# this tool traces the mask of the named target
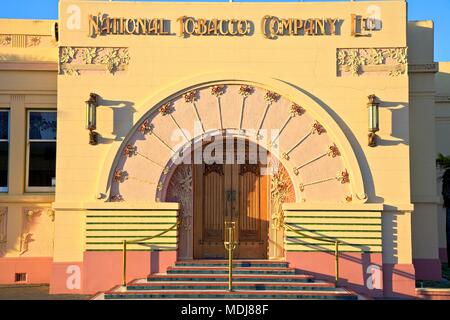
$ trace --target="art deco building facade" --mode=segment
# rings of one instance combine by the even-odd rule
[[[335,278],[335,240],[339,241],[339,286],[370,297],[416,297],[415,280],[441,279],[441,262],[446,260],[445,218],[435,161],[438,153],[450,154],[450,63],[435,63],[432,21],[408,21],[406,1],[318,3],[135,3],[80,1],[60,1],[59,21],[0,20],[0,283],[50,283],[51,293],[94,293],[107,290],[122,282],[123,240],[127,240],[127,280],[131,280],[170,270],[175,262],[201,262],[226,258],[227,222],[235,222],[235,259],[286,263],[298,272],[331,281]],[[146,245],[137,242],[151,236]],[[211,154],[213,162],[200,157]],[[257,161],[250,160],[258,149]]]

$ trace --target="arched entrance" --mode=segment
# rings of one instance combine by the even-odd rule
[[[105,184],[107,190],[106,201],[143,202],[177,202],[181,204],[180,216],[182,223],[177,233],[179,259],[191,259],[195,257],[218,257],[223,255],[222,225],[226,218],[243,219],[241,237],[248,246],[242,253],[242,257],[254,255],[271,259],[283,258],[285,249],[284,241],[282,205],[287,202],[342,203],[365,201],[365,195],[358,191],[363,187],[359,166],[348,142],[332,120],[320,122],[316,116],[322,111],[311,101],[306,100],[300,105],[287,96],[279,94],[266,88],[233,82],[234,83],[190,87],[164,100],[146,113],[127,136],[126,140],[115,154],[108,180]],[[206,137],[214,137],[216,143],[223,137],[232,137],[247,140],[270,151],[269,162],[278,163],[279,170],[266,177],[260,177],[252,174],[256,169],[242,163],[238,166],[216,166],[212,163],[179,164],[175,161],[187,146],[193,145],[195,151],[210,147],[202,144]],[[203,242],[217,249],[196,249]],[[202,218],[199,231],[195,222]],[[267,203],[267,214],[261,209]],[[267,230],[267,245],[263,230]],[[260,221],[255,225],[250,226],[250,222]],[[217,220],[209,221],[210,216]]]
[[[211,142],[203,146],[203,152],[205,156],[209,149],[215,153],[224,153],[220,160],[214,153],[215,160],[193,165],[194,203],[194,258],[226,258],[226,251],[223,244],[225,239],[225,223],[230,222],[235,222],[235,238],[238,243],[235,253],[236,258],[249,258],[266,259],[268,252],[268,230],[269,224],[268,201],[269,197],[268,190],[267,161],[255,155],[254,160],[250,155],[250,146],[251,142],[247,140],[240,144],[237,138],[231,137],[229,143],[226,139],[216,142]],[[240,154],[244,157],[239,159]]]
[[[202,258],[226,258],[226,251],[224,247],[225,229],[226,222],[235,222],[235,234],[238,245],[235,251],[235,258],[244,259],[252,259],[283,258],[283,231],[280,224],[282,217],[281,204],[287,202],[295,202],[295,194],[294,187],[285,169],[276,157],[265,148],[243,136],[217,132],[216,135],[207,138],[197,145],[193,145],[188,159],[178,159],[179,164],[168,177],[166,192],[162,196],[163,201],[181,202],[181,227],[179,231],[180,240],[178,253],[179,259]]]

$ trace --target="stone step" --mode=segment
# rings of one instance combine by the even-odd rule
[[[268,268],[272,267],[277,268],[287,268],[289,265],[289,263],[284,261],[270,260],[233,260],[233,267],[263,267]],[[175,264],[176,267],[202,267],[209,266],[213,267],[215,266],[228,267],[228,260],[185,260],[183,261],[177,261]]]
[[[121,291],[123,290],[105,292],[104,299],[317,299],[340,300],[358,300],[357,296],[343,289],[334,289],[336,290],[322,291],[310,291],[306,290],[296,291],[269,291],[247,290],[228,292],[225,291],[209,290],[154,290],[135,292],[137,291]]]
[[[228,290],[228,282],[189,282],[179,281],[163,282],[153,281],[149,282],[145,280],[137,280],[127,284],[127,291],[159,290]],[[311,291],[320,290],[326,290],[335,289],[334,284],[325,282],[296,283],[282,282],[237,282],[233,284],[233,288],[237,290],[268,291],[276,290],[277,291],[288,291],[307,290]]]
[[[214,274],[212,275],[221,274],[228,274],[228,267],[214,267],[206,266],[204,267],[167,267],[167,274]],[[251,274],[258,275],[263,274],[286,275],[292,275],[296,273],[295,269],[289,268],[275,268],[253,267],[237,267],[233,269],[233,274]]]
[[[233,281],[236,282],[303,282],[311,282],[314,280],[313,276],[308,275],[296,274],[281,275],[279,274],[259,274],[255,275],[241,274],[233,274]],[[199,282],[197,281],[220,282],[228,282],[228,274],[173,274],[161,273],[159,274],[153,274],[148,276],[147,281],[186,281],[190,282],[194,281]]]

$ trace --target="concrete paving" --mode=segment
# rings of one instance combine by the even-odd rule
[[[45,285],[0,285],[0,300],[86,300],[90,298],[90,295],[69,295],[65,294],[61,295],[49,295],[49,286],[44,284]]]

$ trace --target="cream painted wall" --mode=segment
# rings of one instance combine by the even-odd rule
[[[63,1],[61,5],[61,46],[129,47],[131,62],[127,72],[115,75],[86,74],[82,76],[59,76],[59,100],[65,113],[60,113],[59,122],[64,129],[60,130],[58,139],[65,141],[59,150],[57,202],[92,201],[96,197],[94,186],[91,182],[97,175],[102,161],[112,144],[120,143],[126,132],[114,132],[119,120],[129,122],[128,130],[138,119],[132,118],[133,109],[153,107],[139,105],[154,93],[175,82],[207,72],[235,71],[267,75],[290,83],[311,95],[329,111],[347,135],[353,146],[363,169],[370,201],[393,203],[409,203],[409,160],[407,108],[408,100],[408,77],[367,77],[363,79],[348,77],[336,78],[336,48],[359,47],[402,47],[406,45],[405,27],[401,20],[405,21],[406,13],[403,1],[379,2],[384,14],[385,30],[369,38],[350,38],[349,17],[351,12],[366,13],[367,3],[323,4],[279,4],[275,7],[271,4],[195,4],[177,5],[152,3],[136,4],[80,2],[82,23],[80,31],[66,30],[66,6],[77,2]],[[298,38],[282,38],[275,41],[265,39],[260,35],[257,22],[254,36],[247,38],[226,38],[194,37],[183,39],[178,37],[106,36],[93,39],[87,36],[87,15],[105,11],[112,16],[140,16],[142,12],[149,12],[149,16],[167,17],[174,21],[181,15],[189,13],[201,17],[234,17],[249,18],[256,21],[269,12],[280,17],[291,17],[296,11],[300,17],[337,16],[346,18],[341,36]],[[103,143],[93,148],[87,144],[87,132],[84,128],[84,102],[92,90],[101,96],[105,104],[98,109],[98,131],[105,139]],[[367,95],[375,92],[386,105],[381,111],[381,130],[382,146],[374,149],[367,147]],[[391,180],[397,180],[397,185],[393,188]],[[72,175],[65,174],[70,167]]]
[[[10,114],[9,174],[9,192],[0,194],[0,208],[6,208],[8,222],[6,232],[7,240],[3,257],[51,257],[53,253],[54,227],[52,212],[50,208],[54,198],[54,194],[33,194],[25,192],[26,142],[27,121],[26,117],[28,109],[46,108],[56,109],[57,51],[56,42],[52,40],[51,31],[53,21],[13,20],[2,19],[0,23],[0,108],[9,110]],[[27,244],[20,240],[28,233],[32,234],[30,240]]]
[[[402,210],[411,211],[410,201],[409,103],[407,75],[392,77],[373,74],[361,77],[336,77],[336,50],[340,48],[405,47],[407,43],[406,34],[406,9],[404,1],[325,3],[260,3],[256,4],[244,3],[173,4],[167,3],[107,3],[84,1],[60,1],[60,13],[61,47],[129,47],[130,63],[126,70],[113,75],[96,72],[86,72],[79,76],[59,75],[58,80],[58,141],[62,141],[58,147],[56,209],[68,206],[82,208],[84,202],[98,201],[96,184],[110,148],[121,143],[132,127],[139,120],[135,115],[142,110],[148,110],[155,106],[141,104],[166,88],[193,78],[201,78],[202,74],[231,72],[280,79],[297,89],[299,95],[305,94],[311,97],[332,117],[345,133],[361,166],[369,202],[384,203],[394,211],[386,215],[386,225],[393,219],[397,221],[399,230],[403,230],[395,246],[385,258],[387,263],[410,263],[411,258],[409,217],[403,215]],[[250,37],[192,37],[184,39],[177,36],[102,36],[95,38],[88,37],[87,15],[107,12],[110,16],[139,17],[162,17],[172,20],[172,30],[178,30],[177,18],[184,15],[206,18],[237,18],[255,20],[255,34]],[[345,19],[340,36],[284,37],[274,40],[265,39],[260,33],[259,20],[267,14],[283,17],[339,17]],[[381,7],[384,29],[368,37],[350,37],[350,13],[365,14],[370,4]],[[98,112],[97,130],[102,137],[98,146],[90,146],[84,120],[84,103],[91,91],[99,94],[102,99]],[[380,122],[380,145],[376,148],[367,147],[367,96],[374,93],[381,99]],[[67,8],[74,4],[80,8],[81,26],[80,30],[69,30]],[[64,256],[67,261],[79,258],[79,252],[72,257]]]

